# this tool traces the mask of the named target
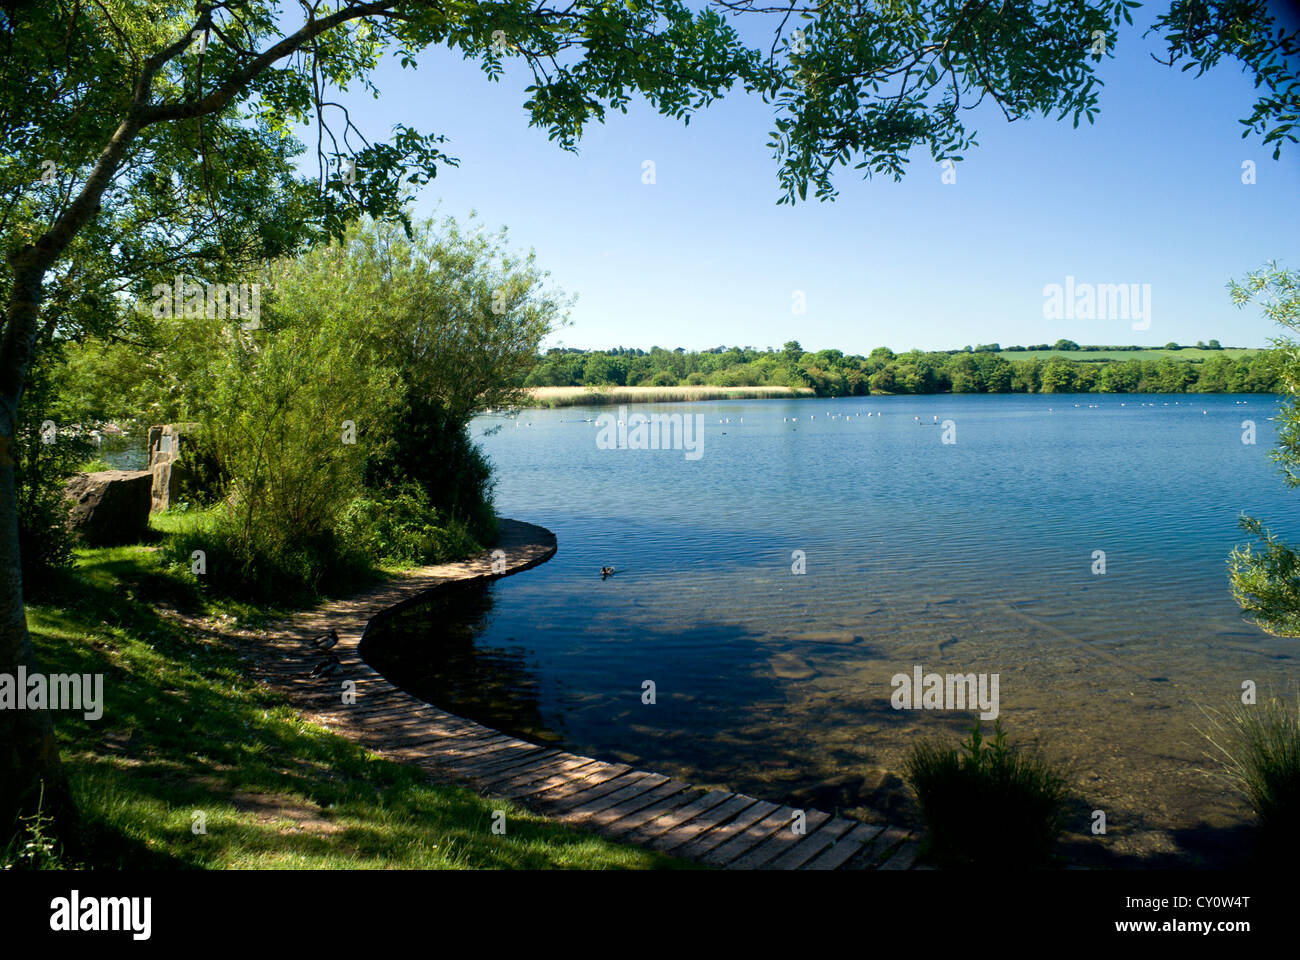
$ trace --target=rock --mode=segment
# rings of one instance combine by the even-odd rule
[[[809,807],[829,812],[863,806],[863,777],[855,774],[846,774],[827,779],[813,786],[798,790],[788,796],[790,804],[797,807]]]
[[[905,783],[900,777],[881,768],[874,768],[868,771],[862,782],[863,797],[864,805],[869,806],[889,816],[901,818],[908,814],[913,802],[909,791]]]
[[[118,471],[114,470],[75,475],[67,484],[66,496],[73,501],[69,524],[89,546],[106,546],[140,542],[147,535],[148,518],[152,504],[153,471]]]
[[[168,510],[183,493],[190,481],[190,473],[182,461],[161,459],[152,467],[151,510]]]
[[[179,462],[182,436],[189,430],[185,427],[174,424],[150,426],[148,443],[149,455],[149,467],[153,475],[151,496],[153,510],[169,510],[192,479],[192,473]]]
[[[774,674],[780,679],[798,680],[807,679],[816,675],[817,671],[810,666],[806,661],[791,653],[786,652],[773,655],[768,662]]]

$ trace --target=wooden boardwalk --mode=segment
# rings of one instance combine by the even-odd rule
[[[542,563],[556,553],[556,537],[542,527],[511,520],[500,520],[501,537],[493,549],[504,551],[505,572],[493,574],[491,552],[470,561],[424,568],[355,597],[329,602],[275,626],[254,647],[253,670],[267,684],[284,692],[303,716],[393,760],[419,765],[435,777],[465,782],[484,795],[510,798],[559,821],[611,838],[717,867],[732,869],[908,869],[915,864],[919,843],[905,828],[867,824],[812,809],[798,810],[737,793],[704,790],[664,776],[532,744],[436,708],[395,687],[358,657],[358,645],[373,619],[417,603],[438,586],[454,580],[497,579]],[[314,649],[307,640],[333,627],[340,641],[327,655]],[[308,674],[331,653],[340,660],[336,673],[313,679]],[[344,681],[355,683],[355,703],[344,703]],[[803,813],[803,833],[795,832],[796,815]]]

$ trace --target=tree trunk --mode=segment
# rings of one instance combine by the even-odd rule
[[[30,247],[13,257],[14,277],[0,352],[0,671],[16,683],[19,666],[29,675],[39,670],[27,627],[23,597],[15,477],[17,410],[36,332],[41,286],[45,271]],[[49,710],[0,709],[0,847],[6,846],[18,827],[17,817],[34,813],[40,803],[42,811],[55,817],[55,833],[69,838],[75,812],[60,761]],[[26,690],[15,690],[17,697],[25,700]]]

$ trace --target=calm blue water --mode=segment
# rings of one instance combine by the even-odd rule
[[[1013,742],[1034,742],[1072,768],[1072,783],[1089,804],[1108,810],[1115,842],[1161,849],[1171,828],[1239,821],[1243,809],[1208,777],[1200,707],[1225,707],[1247,679],[1282,690],[1295,677],[1300,641],[1272,638],[1245,622],[1227,587],[1225,558],[1243,538],[1236,521],[1243,510],[1269,520],[1288,540],[1300,540],[1300,498],[1287,490],[1267,456],[1275,439],[1273,398],[1255,396],[946,396],[634,405],[628,411],[704,415],[704,456],[692,463],[679,451],[598,450],[594,418],[618,408],[571,408],[476,420],[481,442],[498,469],[497,512],[554,530],[560,551],[549,563],[433,611],[406,617],[388,632],[408,671],[404,683],[446,708],[584,753],[769,797],[888,808],[906,804],[887,779],[919,736],[957,737],[974,720],[971,712],[894,711],[890,678],[920,663],[927,671],[999,673],[1002,719]],[[935,418],[956,423],[956,444],[944,445]],[[1241,443],[1245,418],[1257,424],[1257,445]],[[657,704],[641,703],[645,680],[657,684]],[[795,550],[806,553],[806,574],[791,573]],[[1092,573],[1095,550],[1106,551],[1106,574]],[[619,572],[602,583],[605,563]]]

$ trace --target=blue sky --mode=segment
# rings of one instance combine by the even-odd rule
[[[587,131],[575,156],[549,142],[544,130],[527,127],[525,70],[510,69],[498,84],[445,48],[426,51],[416,72],[388,64],[375,76],[383,98],[339,94],[368,138],[383,139],[396,121],[449,137],[444,149],[462,163],[446,168],[417,195],[416,213],[478,214],[490,227],[508,225],[512,246],[533,249],[555,286],[577,296],[568,325],[550,337],[547,345],[705,348],[724,344],[768,347],[796,338],[807,350],[944,349],[979,343],[1032,344],[1067,338],[1083,343],[1188,343],[1216,338],[1226,346],[1261,346],[1279,330],[1253,310],[1237,310],[1228,301],[1224,284],[1271,259],[1300,268],[1300,149],[1285,150],[1277,162],[1257,140],[1239,138],[1255,96],[1251,83],[1232,63],[1198,78],[1153,62],[1140,23],[1122,32],[1116,59],[1102,63],[1101,112],[1093,126],[1038,118],[1008,124],[995,109],[970,113],[981,144],[967,151],[950,185],[925,151],[915,154],[904,180],[860,180],[852,169],[840,172],[838,200],[778,206],[777,165],[766,145],[773,108],[738,92],[702,111],[686,127],[639,103]],[[1150,285],[1150,328],[1136,332],[1129,320],[1044,319],[1044,286],[1075,283]],[[1256,184],[1241,183],[1244,160],[1256,163]],[[644,160],[655,161],[655,184],[641,182]],[[793,313],[795,290],[804,292],[806,313]]]

